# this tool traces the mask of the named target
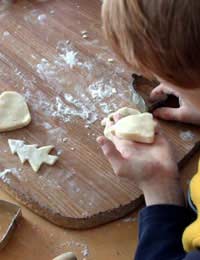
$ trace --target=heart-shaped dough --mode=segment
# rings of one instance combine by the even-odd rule
[[[16,92],[8,91],[7,92],[3,92],[0,96],[0,132],[10,131],[13,130],[21,128],[28,125],[31,121],[31,116],[27,105],[23,96]]]

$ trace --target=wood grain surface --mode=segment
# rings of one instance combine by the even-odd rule
[[[14,90],[24,95],[30,108],[33,120],[27,128],[9,133],[1,134],[0,180],[2,188],[22,203],[39,215],[60,226],[77,229],[83,229],[97,226],[121,217],[135,209],[142,201],[142,195],[133,182],[115,177],[108,163],[104,158],[95,140],[97,136],[102,134],[100,120],[110,111],[126,105],[132,105],[131,101],[130,72],[116,59],[105,44],[101,33],[100,10],[100,1],[81,0],[77,1],[59,1],[17,1],[6,11],[0,17],[1,24],[0,31],[0,78],[1,92],[7,90]],[[8,138],[25,140],[29,144],[36,143],[41,146],[50,144],[55,146],[55,153],[59,154],[59,162],[53,167],[43,166],[38,174],[34,173],[28,164],[21,165],[17,156],[11,155],[7,142]],[[199,141],[198,129],[190,126],[167,123],[162,123],[162,127],[174,145],[178,161],[182,161],[195,148]],[[88,38],[83,40],[82,34],[86,29]],[[108,58],[113,58],[115,62],[109,63]]]

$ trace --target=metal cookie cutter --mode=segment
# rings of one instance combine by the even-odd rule
[[[8,202],[9,201],[0,200],[0,250],[4,248],[7,244],[9,239],[11,236],[16,225],[16,221],[22,216],[20,207],[15,204]]]

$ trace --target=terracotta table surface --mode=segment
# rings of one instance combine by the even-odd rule
[[[20,221],[11,239],[6,247],[0,253],[0,260],[48,260],[66,251],[74,251],[80,259],[95,260],[100,260],[104,259],[109,260],[131,260],[137,245],[137,212],[134,213],[126,218],[97,228],[84,231],[75,231],[62,229],[48,222],[34,214],[26,208],[22,206],[23,217]],[[197,162],[200,152],[198,152],[193,157],[185,166],[181,171],[183,185],[185,190],[187,189],[189,178],[196,172]],[[0,199],[8,200],[16,203],[17,202],[3,192],[0,192]],[[87,253],[88,255],[84,257]]]

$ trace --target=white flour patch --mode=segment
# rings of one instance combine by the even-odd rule
[[[40,78],[48,83],[48,87],[52,89],[56,94],[56,96],[51,98],[48,104],[44,103],[44,98],[42,103],[39,101],[42,106],[45,113],[61,120],[65,123],[69,122],[74,118],[79,118],[85,121],[87,125],[94,123],[99,119],[100,114],[102,118],[102,113],[107,114],[115,110],[123,104],[123,100],[127,100],[127,96],[131,96],[128,87],[120,93],[118,93],[118,87],[122,89],[125,82],[123,79],[119,79],[116,74],[108,70],[94,58],[89,59],[84,57],[70,41],[58,41],[56,48],[56,55],[53,56],[52,60],[48,60],[44,58],[37,64],[35,68]],[[116,95],[120,97],[117,103],[116,101]],[[65,92],[68,88],[69,92]]]
[[[40,14],[37,18],[40,24],[44,24],[45,23],[47,19],[47,15],[43,14]]]
[[[83,59],[80,54],[73,46],[70,42],[71,41],[59,41],[56,47],[57,52],[57,56],[55,58],[55,63],[60,66],[65,68],[68,67],[71,69],[75,67],[79,68],[86,69],[87,72],[90,72],[91,69],[92,71],[93,65],[91,62],[87,61],[83,61]]]
[[[72,51],[67,51],[67,49],[66,49],[64,54],[60,54],[60,58],[63,59],[63,60],[71,69],[76,65],[78,61],[77,59],[77,55],[78,53],[71,50]]]
[[[41,13],[40,10],[36,9],[35,9],[33,10],[32,10],[25,15],[24,18],[25,21],[32,24],[37,24],[42,25],[47,24],[47,18],[48,18],[46,14]]]
[[[50,128],[48,131],[48,141],[46,142],[52,142],[56,144],[64,143],[63,142],[63,138],[66,136],[67,132],[65,129],[58,127],[56,128]]]
[[[71,120],[70,119],[68,116],[69,116],[71,112],[70,108],[65,105],[65,104],[59,96],[58,95],[55,99],[55,103],[54,108],[55,106],[55,110],[52,115],[52,116],[61,118],[65,123]]]
[[[54,11],[53,9],[49,11],[49,14],[53,15],[54,13],[55,15],[55,9]]]
[[[61,249],[68,247],[66,248],[71,250],[71,251],[75,250],[73,251],[77,251],[77,250],[81,252],[79,253],[81,253],[83,257],[87,257],[83,259],[87,259],[87,258],[89,255],[89,249],[87,244],[81,242],[77,242],[77,241],[72,240],[70,241],[65,242],[59,246],[59,248],[63,248]]]
[[[193,133],[189,130],[185,131],[182,131],[180,134],[180,138],[184,141],[188,141],[188,142],[192,141],[195,137],[195,134]]]
[[[74,98],[71,94],[65,93],[64,97],[67,102],[73,106],[74,106],[74,109],[70,108],[70,113],[67,114],[79,117],[88,122],[86,123],[94,123],[98,118],[98,116],[96,112],[96,108],[95,106],[88,97],[84,94],[81,95],[80,99],[78,99]]]
[[[42,125],[45,129],[50,130],[48,129],[52,129],[52,125],[51,125],[47,122],[43,122]]]
[[[98,114],[95,111],[96,108],[92,103],[85,95],[81,95],[81,99],[77,99],[72,96],[71,94],[65,93],[63,99],[59,96],[55,97],[55,100],[52,100],[51,105],[49,105],[48,109],[44,109],[50,115],[54,117],[56,117],[60,119],[65,123],[71,121],[72,118],[77,117],[87,121],[88,124],[94,123],[98,118]],[[44,106],[48,106],[47,104]]]
[[[3,39],[11,35],[10,34],[8,31],[4,31],[3,34]]]
[[[37,180],[40,184],[41,185],[43,190],[47,189],[45,188],[50,188],[52,190],[57,190],[61,189],[61,186],[54,180],[42,175],[40,175]]]
[[[36,78],[33,76],[30,77],[16,67],[4,54],[0,53],[0,58],[4,63],[8,64],[11,69],[11,71],[6,71],[4,67],[2,65],[0,69],[0,70],[2,78],[12,84],[19,89],[21,93],[21,90],[25,90],[27,88],[29,92],[30,90],[30,88],[34,88],[36,83],[37,83]]]
[[[20,177],[20,175],[21,169],[14,168],[10,168],[8,169],[4,169],[4,170],[0,172],[0,179],[4,181],[3,182],[7,183],[8,184],[10,183],[10,179],[6,176],[10,174],[11,174],[15,176]]]
[[[17,68],[16,69],[15,67],[14,72],[17,78],[21,81],[22,81],[22,84],[24,85],[20,86],[24,89],[27,88],[34,87],[34,84],[36,84],[36,79],[33,77],[30,79]]]
[[[108,114],[112,112],[117,110],[117,105],[114,103],[109,104],[111,103],[100,103],[99,105],[103,113]]]
[[[89,254],[89,250],[87,246],[86,246],[81,250],[83,251],[81,251],[84,257],[88,256]]]
[[[81,82],[83,82],[83,79],[81,75],[82,74],[78,75],[77,72],[74,78],[73,79],[71,72],[72,69],[77,68],[81,69],[83,73],[89,73],[91,72],[93,68],[93,64],[88,61],[82,61],[82,59],[79,53],[69,42],[70,41],[61,41],[57,43],[56,49],[57,53],[50,62],[48,59],[42,58],[41,60],[36,66],[36,71],[41,79],[46,81],[50,84],[54,84],[54,90],[58,90],[56,91],[62,90],[62,87],[65,87],[67,83],[68,84],[74,84],[81,79]]]
[[[89,85],[88,90],[92,98],[96,99],[101,100],[105,98],[111,97],[113,93],[112,89],[112,81],[108,82],[107,82],[103,80],[100,80],[96,82]]]

